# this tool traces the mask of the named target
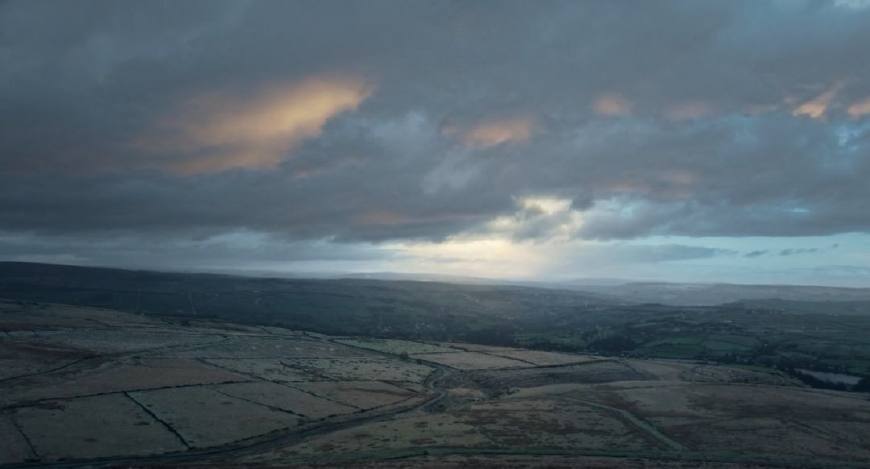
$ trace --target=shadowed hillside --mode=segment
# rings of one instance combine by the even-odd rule
[[[180,323],[207,318],[250,324],[280,326],[332,334],[435,340],[455,340],[494,345],[519,346],[539,349],[626,356],[705,360],[782,369],[820,386],[826,385],[794,370],[849,374],[849,380],[870,377],[870,348],[864,331],[870,330],[870,313],[863,302],[830,302],[750,301],[702,307],[623,303],[589,294],[573,291],[506,286],[352,279],[296,279],[256,278],[206,274],[166,273],[20,263],[0,263],[0,297],[20,300],[103,307],[166,318]],[[838,383],[830,383],[835,388],[848,387]]]

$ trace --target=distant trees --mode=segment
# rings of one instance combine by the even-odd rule
[[[512,325],[506,324],[492,326],[476,329],[467,332],[462,339],[469,342],[489,345],[506,346],[516,346],[515,336],[517,331]]]
[[[611,353],[616,353],[634,350],[639,345],[630,337],[623,334],[616,334],[603,337],[591,343],[590,344],[590,348],[596,351]]]

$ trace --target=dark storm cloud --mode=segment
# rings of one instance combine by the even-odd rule
[[[755,250],[745,253],[742,257],[749,258],[755,258],[763,256],[776,254],[783,257],[805,254],[814,254],[833,250],[838,248],[839,244],[833,244],[826,248],[790,248],[780,249],[779,251],[763,250]]]
[[[431,239],[477,230],[496,217],[515,214],[517,197],[546,196],[570,199],[584,222],[572,235],[591,239],[632,238],[648,235],[785,236],[870,231],[870,124],[861,104],[870,97],[870,10],[859,2],[753,1],[723,2],[422,2],[359,1],[7,2],[0,4],[0,230],[56,236],[130,235],[205,238],[241,229],[270,234],[286,239],[381,240]],[[555,225],[552,217],[531,217],[515,238],[547,237]],[[303,115],[281,113],[305,107]],[[311,82],[328,84],[311,92]]]
[[[267,236],[244,232],[236,232],[205,239],[154,239],[150,236],[139,235],[92,237],[84,240],[74,236],[57,235],[53,236],[11,235],[0,233],[0,258],[5,260],[126,267],[133,266],[144,268],[182,270],[208,269],[242,271],[271,270],[290,263],[303,264],[314,261],[321,265],[346,265],[350,263],[367,262],[402,259],[401,254],[387,249],[371,249],[351,244],[339,244],[310,241],[287,242]]]

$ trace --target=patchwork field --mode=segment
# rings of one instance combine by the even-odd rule
[[[327,381],[325,382],[315,382],[299,383],[295,385],[299,389],[314,395],[326,398],[342,404],[364,410],[380,407],[404,401],[414,396],[415,392],[385,382],[373,381]]]
[[[635,451],[667,448],[637,431],[630,423],[625,421],[616,413],[592,406],[576,405],[558,397],[545,398],[506,399],[472,405],[470,409],[460,414],[465,422],[470,422],[498,446],[511,447],[515,446],[544,448],[551,447],[585,449],[603,449],[616,447]]]
[[[73,308],[67,306],[0,302],[0,364],[4,364],[0,385],[0,464],[87,460],[94,458],[133,457],[159,454],[189,453],[198,449],[235,445],[271,434],[292,434],[300,428],[343,416],[389,413],[391,405],[419,398],[425,400],[426,388],[421,385],[433,371],[432,367],[333,342],[331,337],[278,328],[264,328],[209,321],[191,321],[183,324],[93,308]]]
[[[91,458],[111,456],[151,454],[184,450],[186,446],[170,431],[149,415],[150,414],[122,393],[102,396],[43,402],[36,406],[19,408],[12,415],[32,445],[35,453],[44,459]]]
[[[487,447],[493,443],[474,427],[455,415],[446,414],[422,415],[399,418],[386,422],[371,423],[313,438],[297,445],[245,459],[246,463],[269,463],[284,459],[302,462],[316,462],[320,455],[332,453],[341,455],[358,454],[389,454],[409,448],[428,448],[438,446],[448,446],[466,448]]]
[[[457,369],[462,370],[492,369],[497,368],[519,368],[533,366],[526,362],[480,352],[455,352],[451,353],[437,353],[413,355],[410,357],[435,363]]]
[[[36,460],[36,456],[17,424],[13,421],[9,412],[4,415],[0,416],[0,464],[9,464]]]
[[[487,354],[516,360],[538,366],[564,365],[575,363],[582,363],[599,359],[598,357],[536,350],[530,350],[504,347],[500,347],[472,344],[451,344],[452,347],[462,350],[473,352],[479,352]]]
[[[251,402],[293,413],[303,418],[318,419],[356,412],[359,408],[340,403],[334,400],[322,397],[291,387],[269,382],[255,382],[216,386],[212,388],[221,393]]]
[[[340,339],[338,342],[352,346],[395,355],[410,354],[445,353],[460,351],[447,346],[442,346],[421,342],[401,340],[366,338]]]
[[[187,446],[194,448],[214,446],[234,442],[276,430],[296,426],[299,420],[298,416],[234,397],[209,388],[197,387],[169,389],[128,393],[130,397],[179,434]]]
[[[481,467],[524,466],[652,468],[870,467],[870,400],[866,394],[812,389],[775,370],[758,367],[720,366],[685,360],[650,360],[562,353],[463,343],[336,337],[293,330],[199,320],[182,323],[101,309],[0,301],[0,465],[52,464],[106,466],[196,464],[215,465],[291,465]]]
[[[222,383],[250,381],[248,377],[209,366],[190,359],[132,359],[100,363],[95,359],[90,361],[94,366],[75,372],[66,373],[61,372],[48,376],[35,376],[22,379],[10,385],[0,399],[0,402],[19,401],[35,401],[52,398],[62,398],[122,392],[133,389],[152,389]],[[55,379],[64,376],[62,380]]]
[[[421,364],[411,363],[394,359],[347,358],[343,359],[292,359],[284,362],[290,367],[330,379],[342,381],[368,380],[374,377],[382,381],[391,381],[421,383],[431,374],[433,368]]]
[[[201,360],[205,363],[210,364],[216,367],[255,378],[275,382],[289,382],[306,381],[317,378],[317,375],[313,375],[301,369],[288,366],[282,359],[252,358],[241,359],[225,358],[221,359],[215,358],[207,358]]]
[[[196,358],[205,359],[248,359],[349,357],[369,356],[370,354],[361,350],[336,343],[305,337],[292,337],[276,336],[260,332],[258,333],[237,333],[218,342],[199,347],[189,347],[178,351],[174,350],[158,352],[157,356]]]

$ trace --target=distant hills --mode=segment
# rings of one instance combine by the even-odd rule
[[[715,283],[687,283],[632,281],[616,279],[581,279],[561,282],[499,279],[439,274],[382,272],[347,274],[297,274],[253,273],[239,274],[161,272],[21,262],[0,262],[0,275],[8,281],[14,279],[64,285],[77,284],[97,288],[101,287],[93,282],[98,278],[106,278],[111,286],[118,282],[135,282],[135,288],[141,288],[140,281],[148,284],[199,280],[210,279],[217,282],[228,282],[232,279],[248,286],[258,282],[277,283],[342,281],[355,282],[422,282],[484,287],[519,287],[578,292],[587,301],[626,304],[651,303],[678,306],[712,306],[738,302],[766,300],[779,300],[787,302],[870,302],[870,288],[855,288],[801,285],[758,285]],[[429,287],[417,286],[423,290]],[[5,279],[0,278],[0,286]]]
[[[265,278],[209,274],[171,273],[29,263],[0,262],[0,298],[104,307],[133,312],[182,318],[207,317],[236,322],[276,325],[328,333],[437,338],[469,338],[483,330],[488,335],[506,335],[499,332],[507,328],[521,328],[533,324],[551,324],[550,318],[572,316],[578,312],[621,304],[601,295],[576,291],[533,288],[521,286],[459,284],[402,280]]]
[[[715,283],[689,283],[632,281],[617,279],[584,279],[556,282],[489,279],[484,278],[433,274],[411,274],[380,272],[381,273],[357,274],[336,276],[342,278],[359,278],[389,280],[433,281],[462,284],[523,286],[541,288],[574,290],[609,298],[615,301],[635,303],[654,303],[681,306],[711,306],[743,301],[766,300],[778,300],[802,302],[854,301],[870,301],[870,288],[857,288],[799,285],[758,285]]]
[[[619,298],[625,301],[644,303],[657,303],[675,305],[716,305],[748,300],[774,300],[819,302],[832,301],[870,301],[870,288],[851,288],[812,286],[778,285],[701,284],[697,283],[634,282],[610,285],[600,285],[578,282],[558,285],[567,288]]]
[[[495,284],[482,281],[449,283],[445,277],[391,276],[391,280],[372,278],[276,278],[184,273],[172,273],[26,263],[0,262],[0,297],[22,302],[55,303],[108,308],[158,317],[181,326],[211,319],[254,325],[278,326],[327,334],[465,342],[624,356],[690,359],[770,367],[790,372],[800,369],[870,378],[870,350],[865,333],[870,329],[870,289],[815,287],[647,283]]]

